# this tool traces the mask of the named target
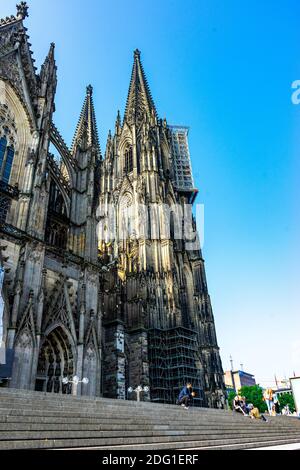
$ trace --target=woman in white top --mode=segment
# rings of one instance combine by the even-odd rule
[[[273,390],[271,388],[267,388],[264,392],[263,397],[267,405],[268,410],[270,417],[272,414],[272,409],[274,402]]]

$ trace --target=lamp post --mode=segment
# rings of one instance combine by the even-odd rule
[[[71,380],[67,377],[66,377],[62,379],[62,383],[66,385],[69,383],[71,383],[73,384],[72,391],[72,395],[77,396],[77,388],[79,383],[82,383],[86,385],[89,383],[89,379],[88,378],[84,378],[81,380],[80,381],[78,376],[74,376],[72,380]]]
[[[139,403],[140,401],[140,396],[141,392],[149,393],[149,387],[147,386],[143,387],[140,385],[134,389],[131,387],[128,388],[128,391],[129,393],[136,392],[137,400]]]

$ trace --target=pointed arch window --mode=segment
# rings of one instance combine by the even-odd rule
[[[67,217],[67,212],[64,200],[61,192],[58,187],[52,179],[50,186],[49,205],[49,209],[53,212],[57,214],[62,216]]]
[[[12,168],[14,156],[14,148],[11,146],[7,146],[7,141],[6,137],[2,137],[0,140],[0,179],[4,182],[8,184],[9,182]]]
[[[46,243],[61,249],[66,249],[67,245],[69,229],[69,219],[67,215],[67,211],[65,203],[61,192],[56,184],[52,179],[50,186],[49,204],[48,209],[46,228],[45,237]]]
[[[126,174],[132,172],[133,170],[133,155],[132,146],[131,146],[127,148],[124,155],[125,159],[125,172]]]

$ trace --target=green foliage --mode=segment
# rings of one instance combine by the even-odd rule
[[[256,407],[258,408],[260,412],[266,412],[267,410],[267,406],[263,399],[263,392],[262,388],[258,385],[254,385],[256,386],[243,386],[239,391],[239,395],[243,396],[246,398],[246,402],[247,404],[251,403]]]
[[[287,405],[289,405],[289,408],[292,413],[296,410],[294,400],[293,395],[292,395],[288,393],[283,393],[285,394],[282,394],[278,397],[280,405],[280,411],[282,411],[283,407]]]
[[[258,408],[261,413],[266,412],[268,407],[263,399],[263,389],[258,385],[253,386],[245,386],[241,388],[238,392],[238,394],[245,397],[247,404],[251,403]],[[281,412],[284,406],[289,405],[289,408],[292,413],[295,411],[295,405],[294,400],[292,395],[287,393],[283,393],[285,394],[280,395],[279,399],[280,405],[280,410]],[[228,393],[228,402],[231,409],[233,409],[233,400],[236,394],[233,390]]]

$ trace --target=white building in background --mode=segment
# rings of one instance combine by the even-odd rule
[[[286,378],[280,379],[278,379],[275,375],[275,380],[277,392],[279,390],[291,390],[291,387],[290,380]]]
[[[291,386],[292,392],[294,399],[296,410],[297,415],[300,417],[300,377],[295,377],[294,375],[294,377],[290,379]]]
[[[194,189],[194,182],[192,172],[190,155],[188,141],[188,136],[189,128],[185,126],[168,126],[171,132],[172,144],[172,152],[174,164],[175,178],[175,186],[179,189],[185,191],[189,191]]]

